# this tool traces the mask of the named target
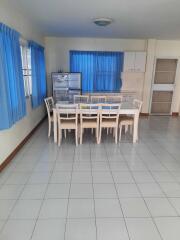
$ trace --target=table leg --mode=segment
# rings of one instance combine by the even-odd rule
[[[54,142],[57,143],[57,120],[56,109],[53,109],[53,121],[54,135]]]
[[[138,127],[139,113],[137,112],[134,116],[134,124],[133,139],[133,143],[136,143],[138,139]]]

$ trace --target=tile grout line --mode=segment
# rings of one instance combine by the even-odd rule
[[[157,226],[153,216],[152,215],[148,206],[145,200],[143,195],[140,190],[138,185],[133,175],[134,174],[131,174],[134,180],[135,184],[141,195],[141,199],[142,198],[147,209],[150,215],[150,219],[151,217],[153,224],[154,222],[154,226],[156,227],[157,232],[158,232],[161,239],[163,240],[163,238]],[[155,181],[157,184],[156,180],[147,166],[143,160],[142,160],[145,165],[146,166],[148,171],[152,177]],[[140,158],[141,159],[142,159],[140,154],[137,152],[137,154]],[[128,167],[130,172],[132,173],[131,168],[130,170],[129,165]],[[162,192],[165,194],[163,190]],[[160,189],[162,190],[161,187]]]
[[[159,234],[159,235],[161,239],[162,240],[163,240],[163,238],[157,226],[153,217],[147,204],[142,193],[141,192],[137,183],[136,182],[134,177],[132,173],[132,176],[134,180],[136,186],[140,193],[142,199],[147,209],[149,214],[150,214],[150,217],[152,221],[153,222],[156,229]]]
[[[145,205],[150,215],[150,217],[158,233],[160,238],[162,239],[160,240],[163,240],[163,238],[158,228],[152,215],[146,202],[143,195],[140,190],[138,185],[134,177],[130,168],[129,169],[129,165],[127,165],[129,170],[130,171],[132,176],[134,180],[134,182],[137,188],[138,189],[142,199],[143,199]],[[146,169],[150,172],[148,168]],[[137,154],[139,157],[138,151]],[[124,154],[123,155],[124,157]],[[141,160],[141,157],[140,158]]]
[[[26,185],[27,184],[17,184],[20,185],[24,185],[24,186],[21,191],[18,198],[16,199],[6,199],[9,200],[13,200],[15,201],[12,207],[8,216],[5,220],[3,225],[0,231],[1,232],[2,232],[6,224],[10,218],[10,216],[16,204],[20,198],[21,195]],[[6,179],[0,187],[0,190],[5,184],[5,183],[8,179],[12,173],[14,171],[10,170],[12,171],[9,171],[9,173]],[[22,161],[23,157],[25,154],[27,150],[27,148],[25,152],[24,153],[22,149],[21,152],[22,150],[22,156],[20,156],[20,162]],[[28,148],[34,143],[32,142],[28,147]],[[15,169],[15,166],[19,163],[17,162],[14,167]],[[30,140],[26,143],[27,145]],[[19,152],[18,154],[20,154]],[[9,185],[11,185],[10,183]]]
[[[131,238],[128,230],[127,223],[126,223],[124,214],[120,200],[118,194],[118,192],[114,178],[111,167],[110,166],[109,157],[105,146],[104,146],[107,158],[110,171],[113,181],[117,197],[119,204],[122,214],[125,226],[129,240],[131,240]]]
[[[30,174],[25,184],[14,184],[14,185],[20,186],[19,185],[23,186],[21,191],[20,191],[19,195],[17,199],[7,199],[10,200],[15,200],[15,203],[14,203],[12,208],[7,218],[4,223],[2,229],[1,227],[0,233],[2,232],[5,226],[10,219],[11,221],[10,216],[14,209],[18,201],[19,201],[22,194],[24,190],[27,185],[27,183],[31,176],[31,174]],[[9,177],[12,172],[9,172],[11,173],[8,175]],[[23,157],[25,153],[24,153],[22,157],[23,159]],[[13,184],[9,184],[9,185],[13,185]],[[32,145],[31,143],[30,147]],[[7,178],[6,181],[8,180]],[[4,182],[4,184],[3,187],[5,184]],[[28,220],[30,220],[29,218]],[[22,162],[22,159],[21,160]]]
[[[169,198],[165,192],[162,188],[160,184],[153,175],[151,170],[150,170],[146,164],[145,162],[145,166],[147,166],[147,169],[150,175],[151,175],[155,182],[159,187],[163,193],[166,199],[169,203],[171,206],[175,211],[178,217],[180,216],[178,212],[169,199]],[[137,153],[141,160],[144,162],[141,155]],[[167,172],[169,172],[170,173],[167,168],[161,163],[163,167],[164,166],[167,170]],[[151,151],[151,150],[150,148],[150,150],[155,157],[157,156]]]
[[[67,224],[68,220],[68,213],[69,209],[70,195],[71,191],[72,179],[74,164],[75,160],[75,156],[76,148],[74,147],[73,155],[73,159],[71,172],[70,183],[68,196],[66,215],[65,223],[64,230],[64,240],[66,239]]]
[[[96,233],[96,240],[98,239],[98,230],[97,226],[96,213],[95,197],[94,186],[93,175],[93,171],[92,166],[93,168],[92,159],[92,148],[90,144],[89,143],[90,152],[90,156],[91,170],[92,183],[93,195],[94,210],[94,214],[95,220],[94,218],[95,223]]]
[[[138,185],[132,173],[131,168],[130,170],[128,163],[127,166],[129,170],[129,173],[130,171],[132,177],[134,181],[134,183],[136,186],[141,196],[140,200],[141,199],[142,199],[147,209],[149,214],[150,214],[150,217],[158,233],[160,238],[162,239],[160,240],[163,240],[163,238],[158,228],[152,215],[146,202],[143,195],[140,190]],[[139,156],[138,152],[135,150],[138,156]],[[124,156],[123,152],[122,155]],[[148,167],[147,170],[149,171]],[[149,219],[148,216],[147,218]],[[144,164],[144,161],[143,162]]]
[[[44,202],[46,193],[50,182],[51,176],[52,176],[55,165],[56,161],[57,161],[57,157],[59,150],[57,149],[56,155],[54,163],[53,170],[49,172],[51,173],[50,174],[47,184],[44,194],[43,198],[41,199],[41,203],[40,208],[38,212],[38,216],[35,220],[35,224],[33,230],[31,234],[30,240],[34,237],[33,236],[38,220],[40,219],[39,216]]]
[[[160,188],[164,194],[164,197],[163,198],[167,198],[166,199],[175,211],[178,217],[179,215],[179,214],[176,209],[170,201],[169,198],[164,191],[159,183],[155,178],[152,173],[154,171],[151,171],[146,163],[142,158],[142,156],[135,148],[135,151],[137,155],[141,160],[146,167],[148,169],[145,171],[149,172],[149,173],[154,180]],[[150,147],[149,149],[149,146],[145,143],[144,143],[150,151],[157,159],[158,163],[160,161],[160,165],[161,163],[162,165],[166,170],[174,179],[175,180],[176,180],[175,178],[162,162],[158,159],[157,155],[153,153]],[[130,168],[130,171],[134,179],[133,172]],[[154,198],[161,198],[163,197],[151,197]],[[158,172],[162,172],[160,171],[155,171]],[[122,153],[123,155],[124,157],[124,153]],[[134,178],[135,182],[136,184],[136,181]],[[140,172],[142,171],[137,171]]]

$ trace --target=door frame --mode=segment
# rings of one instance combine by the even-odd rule
[[[151,85],[150,104],[149,102],[149,114],[152,115],[163,115],[161,116],[170,115],[168,116],[172,115],[172,109],[174,101],[174,94],[176,86],[177,80],[178,76],[177,78],[177,73],[180,72],[180,57],[176,56],[172,56],[158,55],[159,56],[155,56],[153,66],[153,71]],[[159,114],[151,113],[152,99],[153,93],[153,89],[155,74],[157,59],[173,59],[177,60],[177,64],[175,76],[174,85],[172,100],[171,105],[170,113],[168,114]]]

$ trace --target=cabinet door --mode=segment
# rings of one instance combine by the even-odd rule
[[[124,55],[124,72],[134,72],[135,62],[135,52],[125,52]]]
[[[146,60],[146,52],[136,52],[135,55],[135,72],[145,72]]]

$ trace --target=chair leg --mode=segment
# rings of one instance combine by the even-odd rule
[[[118,133],[117,135],[118,130],[117,126],[115,129],[114,127],[115,137],[115,142],[117,145],[117,141]]]
[[[128,125],[125,125],[125,133],[127,133],[128,129]]]
[[[122,129],[122,125],[120,125],[119,132],[119,143],[121,140]]]
[[[107,136],[109,133],[109,128],[107,128]]]
[[[58,146],[62,145],[61,144],[62,138],[62,131],[61,128],[58,132]]]
[[[48,125],[48,137],[50,137],[51,133],[51,122],[49,120]]]
[[[64,129],[64,134],[65,140],[67,135],[66,133],[66,129]]]
[[[130,134],[134,133],[133,132],[133,125],[131,125],[130,128]]]
[[[80,127],[78,127],[78,139],[80,139],[80,134],[81,132]]]
[[[81,129],[80,127],[80,144],[82,144],[83,131],[82,127]]]
[[[76,146],[78,146],[78,129],[75,129],[75,136],[76,142]]]
[[[93,134],[93,127],[91,130],[91,134]]]
[[[98,145],[98,128],[96,128],[95,132],[96,130],[96,141]]]
[[[99,145],[101,141],[102,129],[100,126],[99,137],[98,143]]]

